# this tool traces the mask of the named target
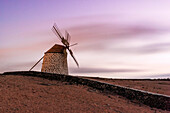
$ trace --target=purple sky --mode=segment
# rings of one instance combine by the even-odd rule
[[[170,57],[170,0],[106,0],[108,1],[100,0],[74,0],[70,1],[66,0],[14,0],[1,0],[0,3],[0,72],[22,70],[29,70],[34,63],[38,61],[43,55],[45,51],[46,51],[56,43],[61,44],[58,39],[54,34],[51,29],[55,21],[63,33],[65,29],[72,35],[71,43],[79,42],[78,46],[72,47],[75,55],[80,64],[79,70],[70,56],[68,56],[69,70],[72,75],[94,76],[118,78],[145,78],[150,77],[152,78],[169,77]],[[41,62],[34,70],[40,71],[41,67]]]

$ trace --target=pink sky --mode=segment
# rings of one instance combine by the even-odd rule
[[[63,33],[65,29],[72,35],[71,44],[76,42],[79,44],[72,49],[80,65],[79,70],[70,56],[68,56],[69,70],[71,75],[95,76],[117,78],[165,78],[169,77],[170,57],[170,1],[168,0],[160,1],[162,0],[139,0],[141,1],[133,0],[114,0],[110,1],[96,0],[91,1],[91,0],[82,1],[78,0],[71,1],[63,0],[52,0],[48,1],[44,0],[31,0],[27,1],[17,0],[15,1],[1,0],[0,3],[0,73],[7,71],[28,70],[42,57],[44,53],[56,43],[61,44],[51,29],[55,21]],[[41,67],[41,63],[33,70],[40,71]]]

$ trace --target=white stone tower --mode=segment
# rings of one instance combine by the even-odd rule
[[[66,47],[65,49],[65,47],[61,45],[55,44],[53,47],[46,52],[45,53],[43,60],[42,67],[41,71],[43,72],[52,73],[60,74],[64,74],[68,75],[67,57]]]

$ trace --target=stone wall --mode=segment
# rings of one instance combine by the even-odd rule
[[[62,54],[64,53],[45,53],[45,56],[44,57],[41,71],[44,72],[50,73],[63,74],[67,75],[68,73],[67,59],[67,55],[66,53]]]

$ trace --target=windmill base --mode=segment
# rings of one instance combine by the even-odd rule
[[[63,74],[68,75],[68,71],[67,60],[67,54],[59,53],[45,53],[45,56],[44,57],[41,71],[44,72],[50,73]]]

